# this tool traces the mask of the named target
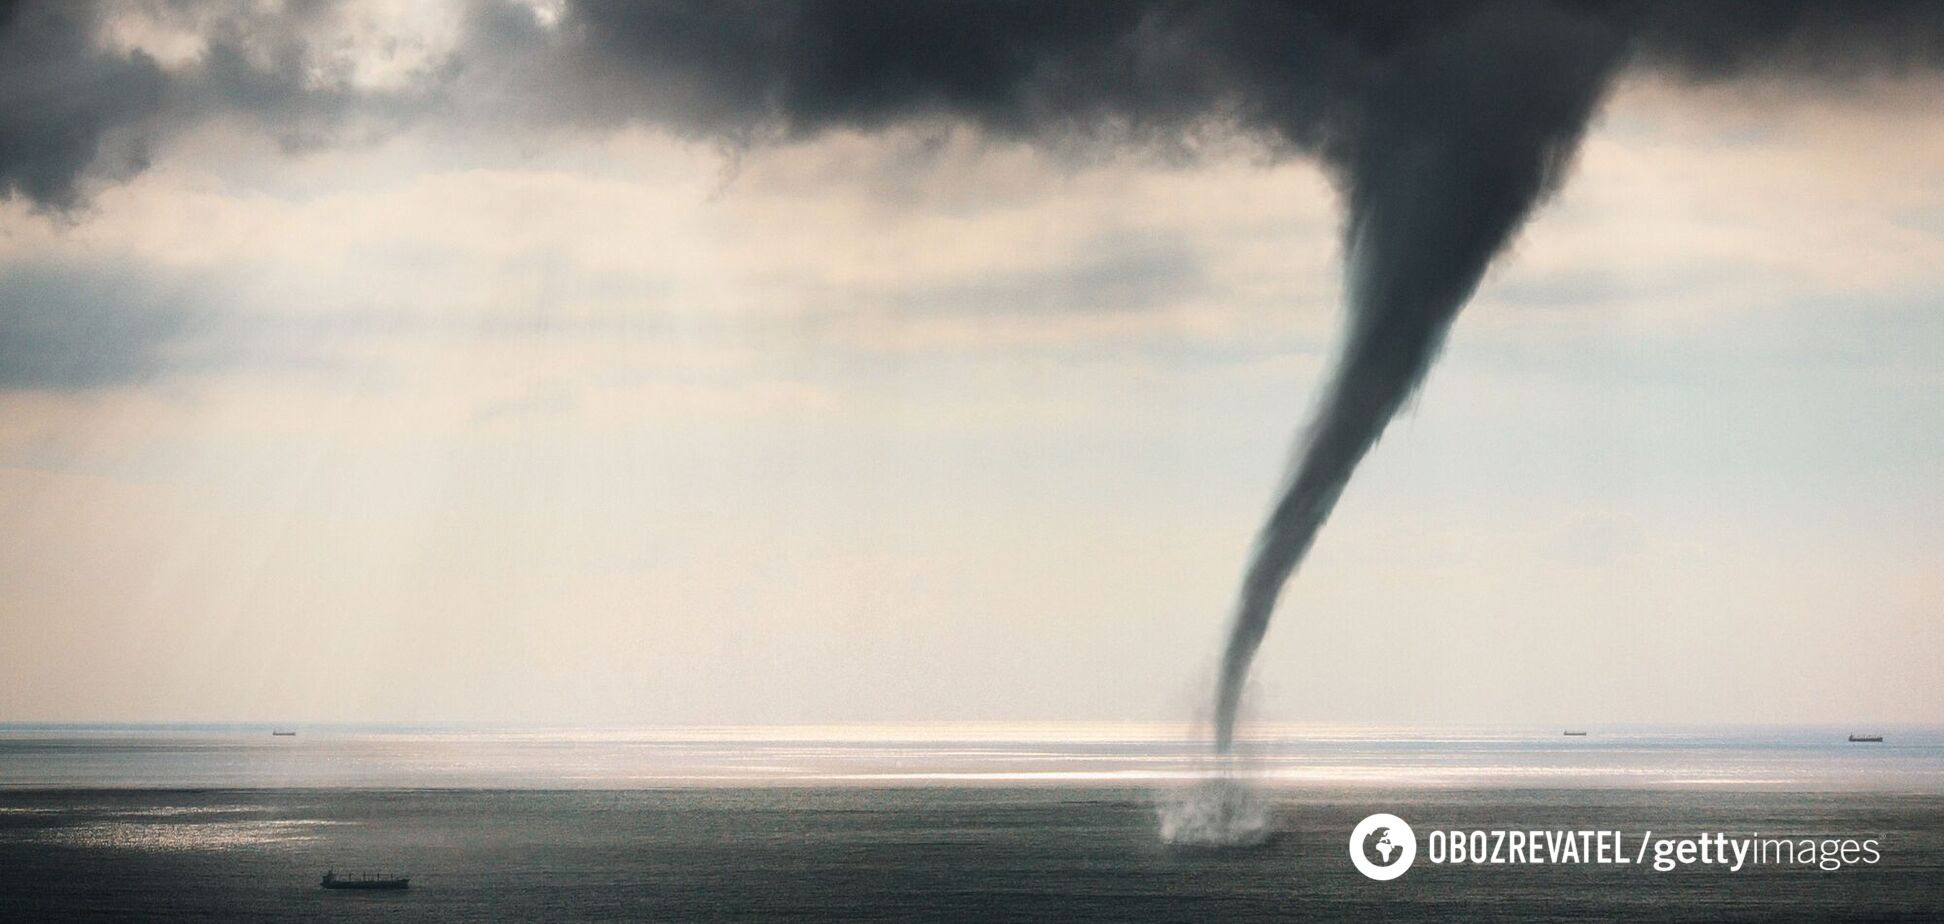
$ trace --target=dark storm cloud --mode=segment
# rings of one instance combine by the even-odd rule
[[[100,50],[95,43],[96,18],[90,5],[0,2],[0,197],[21,196],[47,207],[70,208],[79,198],[77,181],[83,170],[92,168],[110,175],[128,173],[142,166],[142,153],[136,139],[121,139],[126,148],[111,157],[103,149],[113,132],[153,116],[161,106],[166,79],[154,62],[141,55],[120,55]]]
[[[1299,150],[1322,151],[1356,144],[1382,110],[1377,97],[1391,72],[1411,66],[1444,35],[1490,20],[1579,33],[1620,49],[1623,65],[1701,81],[1759,75],[1837,79],[1935,68],[1944,62],[1944,3],[1823,0],[1635,3],[1555,0],[1231,2],[1211,3],[1000,0],[816,0],[708,3],[620,0],[570,0],[559,24],[545,27],[517,4],[481,7],[473,54],[496,72],[509,64],[553,118],[578,123],[645,122],[696,133],[736,137],[801,136],[832,128],[869,130],[916,119],[969,121],[997,134],[1038,138],[1094,133],[1153,142],[1189,127],[1214,123],[1265,133]]]
[[[1385,88],[1447,35],[1488,19],[1529,21],[1532,28],[1561,27],[1619,46],[1629,65],[1702,81],[1756,75],[1835,79],[1936,68],[1944,62],[1944,4],[1929,2],[1521,2],[1250,2],[1204,3],[1005,0],[800,0],[700,2],[576,0],[550,25],[522,3],[482,0],[471,9],[469,39],[405,91],[361,92],[332,71],[317,34],[338,8],[334,2],[97,4],[86,0],[0,0],[0,193],[59,210],[74,206],[87,176],[113,180],[141,169],[149,144],[215,114],[244,117],[292,146],[326,144],[360,119],[380,128],[423,118],[518,116],[531,132],[559,122],[594,127],[633,121],[735,142],[931,119],[969,122],[996,134],[1037,139],[1084,138],[1167,145],[1200,128],[1241,129],[1334,163],[1383,127]],[[141,52],[114,51],[101,41],[103,20],[137,13],[199,33],[206,50],[191,66],[166,70]]]
[[[1759,76],[1836,80],[1905,75],[1944,67],[1944,4],[1930,0],[1775,0],[1768,2],[1709,0],[1672,1],[1631,7],[1614,3],[1609,13],[1629,35],[1634,67],[1697,80],[1721,80]]]
[[[173,132],[188,129],[215,115],[245,119],[291,148],[327,144],[355,120],[397,124],[430,112],[429,98],[438,92],[436,74],[426,87],[395,93],[359,92],[328,67],[312,35],[333,4],[291,3],[280,6],[178,3],[122,4],[69,0],[0,0],[0,198],[21,197],[43,210],[68,211],[81,203],[85,179],[116,180],[146,168],[149,148]],[[104,42],[104,26],[111,18],[138,13],[199,34],[205,49],[194,64],[170,71],[143,52],[114,50]]]

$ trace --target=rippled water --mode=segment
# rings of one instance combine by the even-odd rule
[[[1651,920],[1934,920],[1944,871],[1944,735],[1925,729],[1885,729],[1883,745],[1848,744],[1845,729],[1591,729],[1583,739],[1544,729],[1267,728],[1235,762],[1212,765],[1201,742],[1182,729],[927,726],[889,729],[654,729],[305,728],[293,739],[253,727],[13,727],[0,728],[0,920],[708,920],[1051,921],[1360,919]],[[1797,869],[1644,871],[1639,867],[1423,868],[1389,884],[1366,881],[1348,863],[1346,837],[1359,818],[1382,810],[1424,826],[1755,832],[1881,839],[1883,863],[1833,872]],[[316,880],[329,869],[395,869],[414,877],[405,894],[329,893]]]
[[[1933,920],[1944,869],[1944,797],[1894,794],[1545,789],[1531,790],[1286,788],[1269,792],[1270,830],[1253,848],[1220,850],[1171,848],[1159,838],[1152,790],[1081,787],[844,787],[510,790],[9,791],[0,801],[0,920],[863,921],[1615,920]],[[1346,832],[1373,811],[1395,812],[1419,825],[1797,832],[1881,838],[1883,863],[1838,871],[1705,868],[1656,875],[1641,867],[1417,867],[1393,883],[1368,882],[1347,862]],[[392,868],[413,876],[407,893],[357,894],[321,890],[317,878],[330,868]]]

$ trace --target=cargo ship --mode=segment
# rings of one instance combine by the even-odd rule
[[[1587,736],[1587,732],[1583,731],[1569,731],[1563,731],[1563,735],[1569,737],[1582,737]]]
[[[1882,735],[1860,735],[1852,734],[1848,737],[1848,741],[1854,743],[1881,743],[1883,739]]]
[[[333,870],[328,870],[320,882],[320,886],[325,889],[364,890],[403,890],[409,887],[409,877],[396,877],[379,874],[354,874],[344,877],[338,877]]]

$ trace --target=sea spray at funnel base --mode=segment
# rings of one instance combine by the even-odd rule
[[[1189,787],[1164,793],[1156,808],[1161,839],[1170,845],[1192,848],[1222,848],[1255,846],[1268,840],[1274,832],[1274,813],[1270,803],[1243,780],[1231,773],[1223,773]]]

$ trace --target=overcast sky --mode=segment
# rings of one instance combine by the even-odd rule
[[[973,720],[1189,720],[1203,715],[1238,577],[1339,334],[1342,205],[1318,163],[1247,131],[1191,132],[1168,120],[1138,142],[1048,141],[984,116],[838,121],[751,142],[695,129],[695,118],[606,119],[595,104],[489,91],[549,67],[504,51],[455,78],[455,59],[479,41],[481,8],[398,2],[239,23],[138,4],[75,17],[73,48],[16,27],[0,39],[0,72],[46,77],[34,137],[99,117],[97,136],[0,163],[0,720],[478,720],[723,723]],[[1944,722],[1944,128],[1934,70],[1808,84],[1782,75],[1708,84],[1632,70],[1617,77],[1561,194],[1542,207],[1489,274],[1421,393],[1369,457],[1294,583],[1257,662],[1253,713],[1275,719],[1358,722]],[[511,6],[494,34],[537,43],[577,20],[572,8]]]

